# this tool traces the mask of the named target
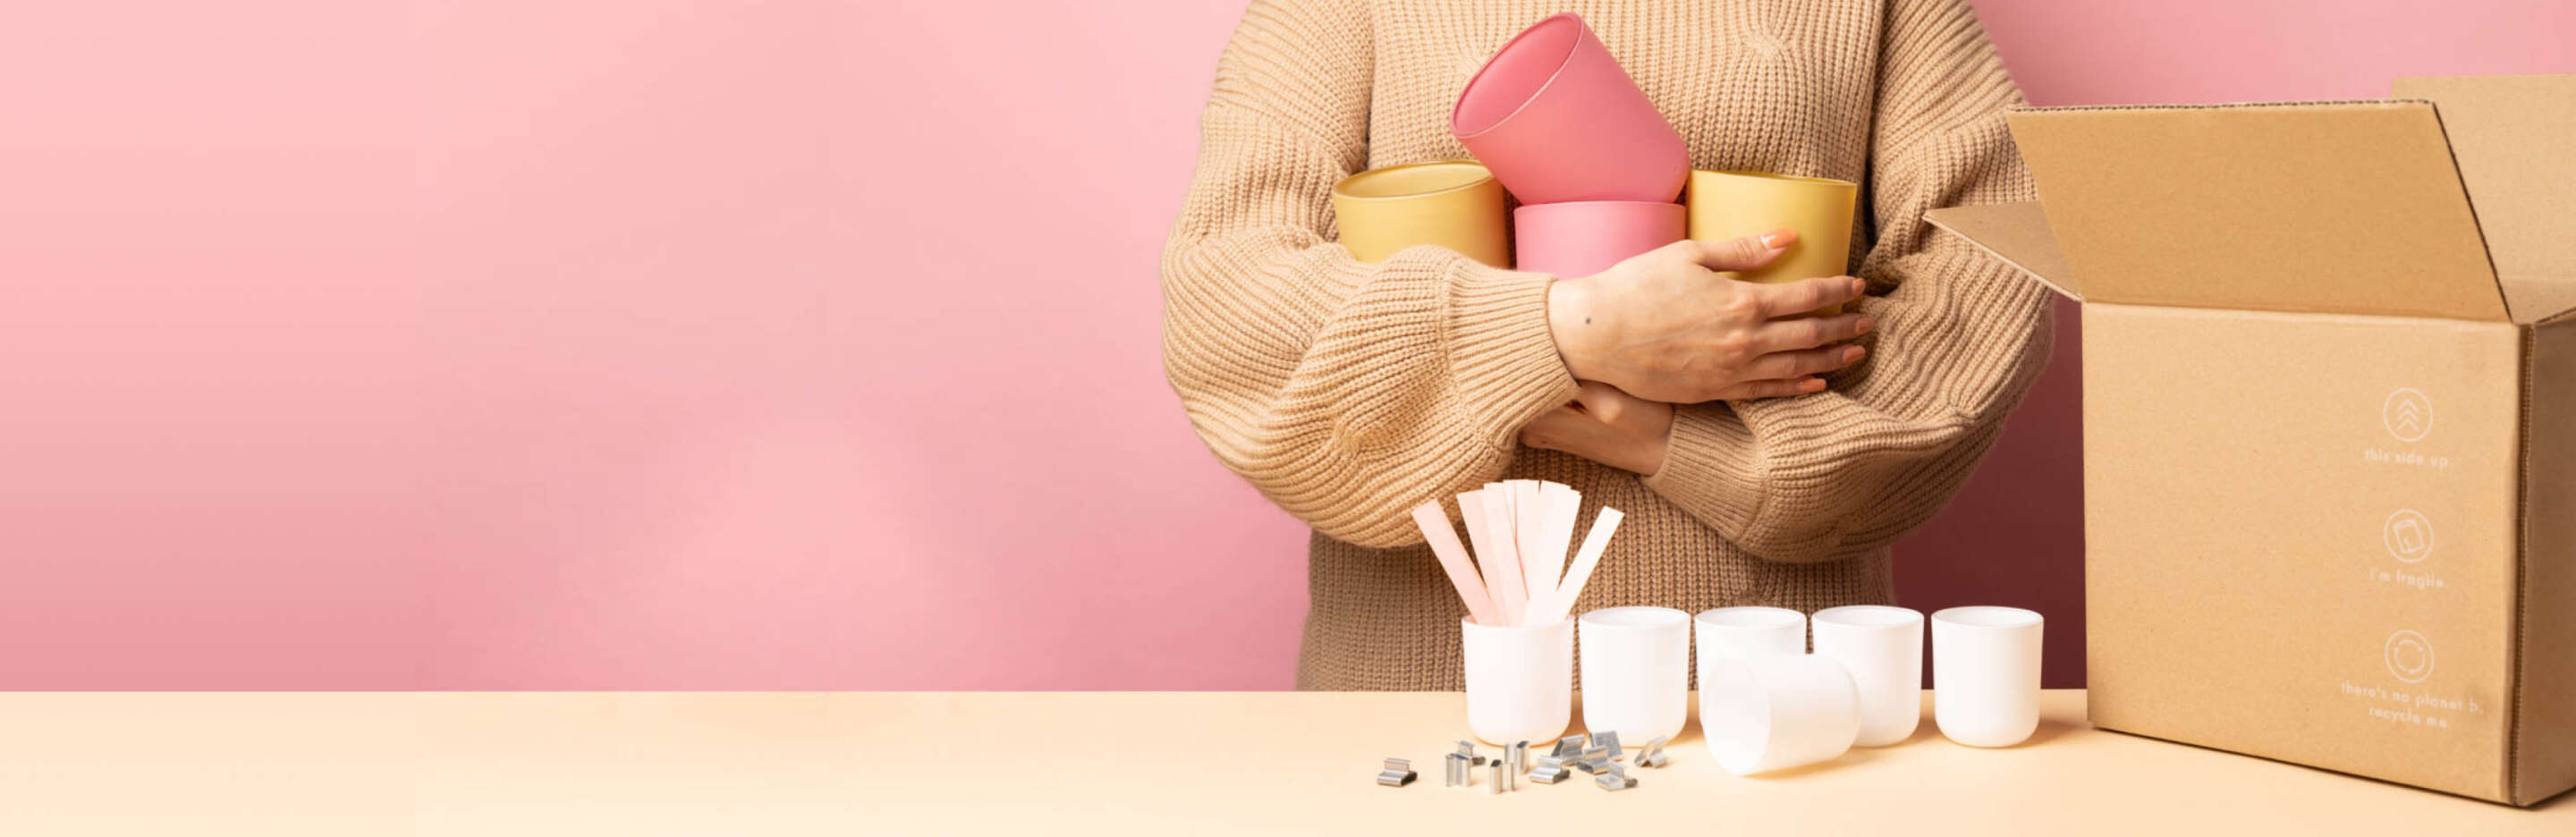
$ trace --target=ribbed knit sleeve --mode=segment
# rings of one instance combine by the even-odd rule
[[[1820,562],[1885,546],[1934,515],[1966,480],[2048,357],[2050,300],[2043,290],[1954,239],[1934,235],[1921,213],[1933,208],[2031,199],[2031,189],[2005,126],[2004,111],[2021,100],[1965,0],[1890,0],[1882,25],[1868,192],[1876,241],[1859,269],[1873,293],[1858,308],[1879,321],[1867,361],[1831,377],[1828,392],[1802,397],[1694,405],[1678,409],[1665,462],[1646,484],[1750,553],[1774,561]]]
[[[1446,249],[1412,248],[1381,264],[1361,264],[1334,240],[1329,194],[1336,181],[1365,167],[1372,48],[1367,7],[1360,3],[1256,0],[1220,58],[1191,190],[1163,254],[1165,371],[1197,432],[1217,458],[1283,508],[1326,535],[1361,546],[1396,546],[1421,541],[1406,511],[1429,499],[1469,490],[1497,477],[1513,457],[1518,428],[1576,391],[1547,331],[1547,276],[1486,267]]]

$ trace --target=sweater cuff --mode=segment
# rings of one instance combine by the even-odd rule
[[[1499,450],[1510,451],[1516,447],[1519,431],[1543,412],[1571,401],[1578,389],[1555,346],[1548,322],[1548,292],[1553,276],[1494,268],[1460,257],[1451,266],[1457,272],[1450,286],[1447,340],[1451,370],[1467,420],[1479,427],[1484,438]]]
[[[1645,485],[1706,519],[1715,529],[1739,537],[1750,537],[1769,493],[1764,486],[1763,452],[1752,432],[1731,407],[1722,403],[1677,406],[1667,445],[1666,457],[1655,473],[1642,479]]]

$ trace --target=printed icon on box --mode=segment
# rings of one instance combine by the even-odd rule
[[[2383,526],[2384,542],[2391,555],[2401,562],[2410,564],[2419,562],[2427,558],[2434,544],[2432,526],[2423,515],[2411,509],[2400,509],[2388,517]]]
[[[2384,660],[2391,674],[2405,683],[2420,683],[2432,674],[2435,658],[2429,643],[2421,634],[2411,630],[2400,630],[2390,635],[2384,647]]]
[[[2398,441],[2413,442],[2422,439],[2430,432],[2433,416],[2429,399],[2421,392],[2412,388],[2400,388],[2391,392],[2384,401],[2382,416],[2384,426]]]

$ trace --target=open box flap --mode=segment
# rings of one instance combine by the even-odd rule
[[[2050,229],[2043,209],[2037,201],[1957,207],[1927,211],[1924,218],[1935,226],[1962,237],[1988,253],[2017,268],[2063,296],[2081,301],[2084,297]]]
[[[2350,102],[2301,104],[2028,109],[2009,114],[2010,128],[2034,176],[2056,239],[2090,302],[2431,317],[2492,321],[2509,319],[2480,235],[2433,106],[2424,102]]]
[[[2576,309],[2576,75],[2399,78],[2393,92],[2399,98],[2430,100],[2436,106],[2513,318],[2518,322],[2536,322]]]

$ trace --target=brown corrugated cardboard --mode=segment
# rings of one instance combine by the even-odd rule
[[[1950,229],[2064,296],[2081,302],[2087,298],[2049,230],[2047,217],[2037,202],[2027,202],[1950,208],[1931,212],[1934,224]]]
[[[2083,302],[2089,687],[2092,718],[2100,726],[2524,805],[2576,786],[2576,406],[2576,317],[2552,320],[2576,300],[2576,200],[2565,151],[2540,134],[2576,110],[2576,77],[2409,83],[2435,101],[2026,110],[2011,116],[2012,130],[2039,183],[2040,203],[1938,210],[1931,220]],[[2555,194],[2521,181],[2525,176],[2561,178]]]
[[[2295,311],[2332,311],[2504,320],[2504,313],[2469,206],[2432,107],[2424,103],[2363,102],[2265,106],[2054,109],[2014,114],[2010,126],[2043,193],[2057,241],[2091,301]]]
[[[2520,652],[2516,727],[2519,745],[2514,753],[2515,799],[2529,803],[2576,785],[2576,614],[2569,611],[2576,602],[2576,429],[2576,350],[2576,320],[2561,318],[2532,329],[2527,370],[2529,394],[2525,411],[2524,496],[2522,540]]]
[[[2400,78],[2394,89],[2399,98],[2430,100],[2438,106],[2460,174],[2474,202],[2499,281],[2514,299],[2516,320],[2530,322],[2576,306],[2576,156],[2566,149],[2576,141],[2576,74],[2463,78]]]
[[[2099,725],[2487,798],[2501,798],[2508,737],[2520,354],[2517,328],[2476,322],[2093,304],[2084,322],[2088,653],[2092,715]]]

